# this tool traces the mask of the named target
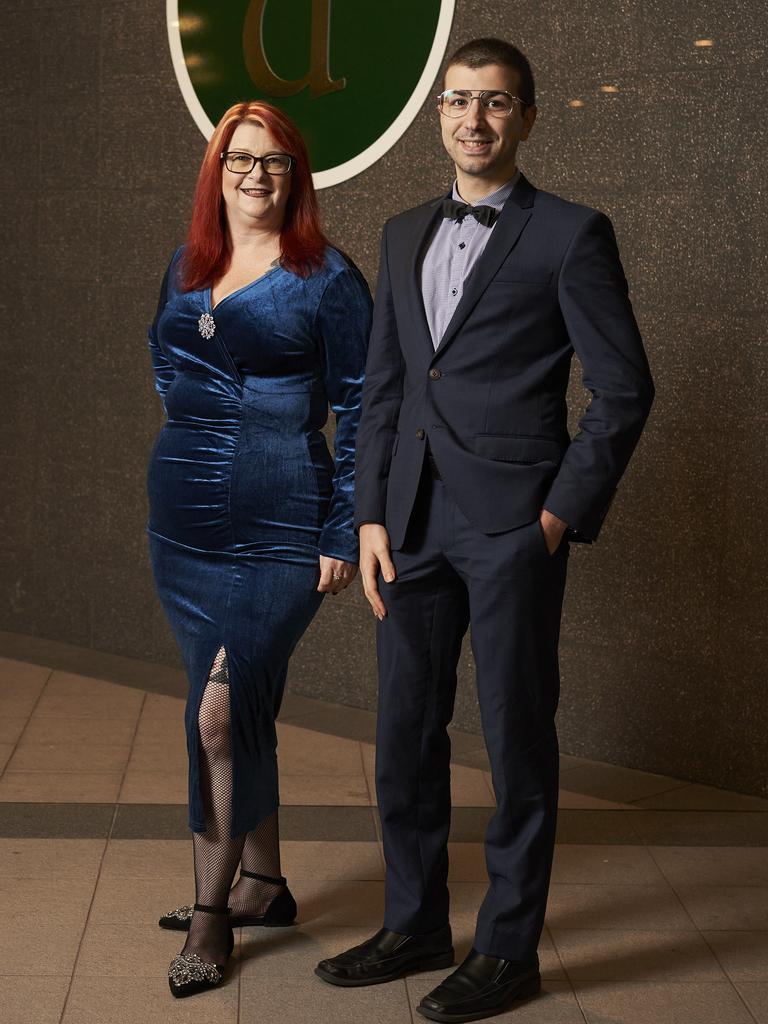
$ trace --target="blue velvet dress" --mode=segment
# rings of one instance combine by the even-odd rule
[[[203,832],[205,820],[200,791],[197,718],[201,699],[215,655],[223,647],[228,658],[233,769],[232,836],[249,831],[276,809],[278,802],[275,719],[281,702],[290,654],[320,606],[318,554],[357,562],[357,541],[353,529],[354,448],[371,314],[371,298],[365,278],[336,251],[328,248],[323,268],[304,279],[278,266],[211,307],[211,289],[183,292],[178,284],[179,249],[168,268],[149,342],[156,382],[167,416],[152,452],[148,473],[150,554],[158,593],[182,653],[190,684],[185,716],[189,757],[190,828]],[[336,416],[335,459],[330,455],[322,429],[327,420],[329,402]]]

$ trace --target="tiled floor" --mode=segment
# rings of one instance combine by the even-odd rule
[[[193,1000],[173,1001],[164,974],[180,937],[156,928],[157,916],[194,894],[185,814],[186,762],[180,696],[174,695],[175,677],[166,673],[157,685],[123,659],[97,661],[85,655],[81,674],[72,670],[75,654],[48,655],[37,645],[37,663],[0,657],[0,886],[3,927],[0,943],[0,1021],[4,1024],[153,1024],[164,1020],[228,1024],[237,1022],[411,1024],[418,1001],[445,973],[419,975],[385,986],[359,990],[332,989],[311,974],[317,960],[371,935],[381,923],[384,873],[373,782],[373,715],[288,695],[279,727],[281,769],[283,866],[300,905],[300,924],[287,930],[242,929],[228,984]],[[545,1024],[768,1024],[768,801],[608,765],[563,756],[558,840],[546,926],[539,951],[544,979],[544,994],[495,1019]],[[451,864],[452,921],[459,958],[470,948],[475,914],[486,885],[481,837],[495,801],[480,737],[455,735]]]

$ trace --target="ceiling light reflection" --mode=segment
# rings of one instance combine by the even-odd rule
[[[178,23],[179,28],[182,33],[193,33],[201,30],[205,25],[205,19],[199,15],[188,14],[180,16]]]

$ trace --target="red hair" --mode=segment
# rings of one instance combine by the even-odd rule
[[[328,242],[321,228],[319,209],[312,180],[308,152],[297,127],[282,111],[268,103],[256,101],[235,104],[224,113],[209,142],[198,177],[194,198],[192,214],[181,270],[182,286],[187,292],[211,284],[226,272],[231,258],[231,243],[227,227],[222,189],[222,162],[219,155],[226,150],[237,126],[246,121],[257,121],[269,130],[278,145],[294,158],[290,193],[287,202],[280,240],[282,266],[304,277],[321,265]]]

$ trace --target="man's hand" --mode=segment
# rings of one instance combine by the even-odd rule
[[[384,579],[389,583],[395,581],[396,573],[391,557],[388,533],[384,526],[376,523],[367,523],[359,527],[360,555],[360,569],[364,591],[374,613],[380,621],[386,616],[387,612],[378,590],[377,579],[380,567]]]
[[[352,563],[320,555],[319,559],[320,569],[320,579],[316,590],[323,593],[328,592],[334,595],[346,588],[352,581],[357,573],[357,566]]]
[[[544,508],[540,515],[540,522],[549,554],[553,555],[561,543],[565,531],[568,527],[567,523]]]

